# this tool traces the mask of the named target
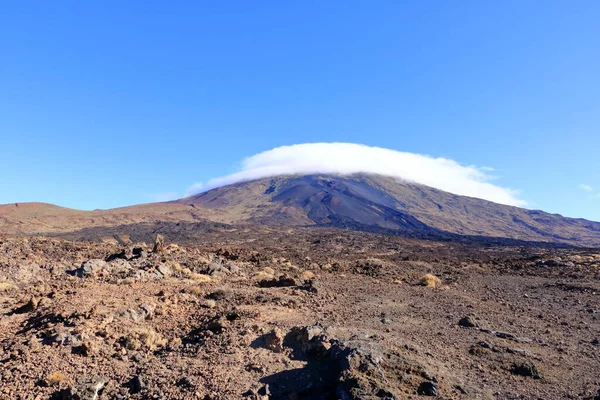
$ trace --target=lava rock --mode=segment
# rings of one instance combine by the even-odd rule
[[[129,383],[130,389],[130,394],[134,394],[139,393],[144,390],[146,386],[144,381],[142,377],[139,375],[137,375],[133,377]]]
[[[265,336],[265,344],[267,348],[274,352],[279,353],[283,351],[283,335],[281,331],[277,327]]]
[[[158,234],[159,235],[156,235],[152,252],[155,253],[160,253],[164,251],[165,247],[164,241],[164,237],[162,235]]]
[[[459,320],[458,325],[462,327],[467,327],[471,328],[478,327],[479,325],[474,316],[470,315],[464,317]]]
[[[420,385],[417,391],[419,395],[430,396],[437,396],[438,394],[438,390],[437,385],[433,382],[427,381],[423,381]]]
[[[297,281],[292,277],[288,276],[284,274],[277,278],[262,280],[258,282],[259,286],[264,288],[277,287],[290,287],[298,285]]]
[[[208,268],[208,275],[213,276],[219,276],[226,275],[230,273],[230,270],[222,265],[217,263],[211,263]]]
[[[78,379],[76,386],[70,389],[69,394],[67,397],[70,400],[98,400],[101,393],[104,388],[109,380],[103,377],[93,376],[91,377],[85,377]]]
[[[104,270],[109,270],[109,265],[106,261],[98,259],[92,259],[82,263],[82,265],[75,271],[75,275],[81,278],[91,276],[100,272]]]
[[[541,376],[537,368],[533,363],[529,362],[523,362],[519,363],[514,363],[511,367],[511,372],[515,375],[523,376],[527,377],[531,377],[535,379],[540,379]]]

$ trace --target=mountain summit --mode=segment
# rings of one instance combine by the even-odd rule
[[[533,241],[556,242],[584,245],[600,245],[600,223],[499,204],[475,198],[456,195],[426,186],[403,181],[390,177],[368,174],[358,174],[343,176],[314,174],[297,176],[282,176],[239,183],[215,189],[177,201],[177,203],[210,210],[214,217],[222,222],[233,223],[255,223],[281,225],[311,225],[340,227],[367,230],[438,232],[443,232],[463,235],[497,237]]]

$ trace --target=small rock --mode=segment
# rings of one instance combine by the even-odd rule
[[[236,265],[230,264],[226,266],[229,271],[230,272],[234,274],[239,274],[240,272],[240,268]]]
[[[96,344],[92,342],[87,342],[78,347],[78,352],[85,357],[89,357],[97,353],[98,351]]]
[[[131,379],[130,384],[130,394],[134,394],[139,393],[145,388],[145,383],[141,376],[140,375],[136,375]]]
[[[97,400],[99,397],[99,395],[109,381],[106,378],[94,376],[92,377],[79,378],[75,387],[70,389],[70,396],[67,398],[74,400]]]
[[[417,391],[419,395],[430,396],[437,396],[438,394],[438,390],[437,385],[433,382],[427,381],[423,381],[420,385]]]
[[[15,314],[22,314],[35,311],[38,307],[39,303],[39,299],[32,297],[26,304],[20,307],[15,310],[14,311]]]
[[[207,297],[210,299],[220,301],[218,300],[223,300],[229,297],[229,292],[225,291],[226,290],[219,289],[209,294]]]
[[[323,328],[317,325],[295,328],[294,328],[292,332],[302,347],[302,351],[306,354],[312,355],[323,356],[327,354],[331,348],[331,344]]]
[[[152,252],[155,253],[160,253],[164,251],[165,247],[164,241],[164,237],[162,235],[158,234],[159,235],[156,235]]]
[[[219,333],[223,331],[227,326],[228,325],[228,321],[226,317],[224,316],[219,316],[221,317],[216,317],[209,321],[206,327],[207,330],[214,333]]]
[[[219,276],[226,275],[230,273],[230,270],[220,264],[216,263],[211,263],[209,266],[208,270],[208,274],[211,276]]]
[[[531,377],[535,379],[540,379],[541,377],[539,372],[537,368],[533,363],[529,362],[522,362],[520,363],[514,363],[511,367],[511,372],[515,375],[523,376],[527,377]]]
[[[474,316],[470,315],[464,317],[459,320],[458,325],[462,327],[470,327],[468,328],[474,327],[478,327],[479,325]]]
[[[204,307],[211,309],[216,307],[216,301],[211,299],[207,299],[209,300],[205,300],[203,304]]]
[[[265,341],[266,347],[270,350],[274,352],[279,353],[283,351],[283,335],[280,329],[276,328],[269,333],[265,336]]]
[[[172,274],[172,270],[169,266],[165,264],[162,264],[157,267],[157,272],[164,277],[170,276]]]
[[[94,275],[104,270],[108,270],[110,267],[106,261],[98,259],[92,259],[82,263],[82,265],[75,271],[75,275],[82,278]]]
[[[277,278],[267,279],[259,281],[258,284],[259,286],[264,288],[277,287],[286,287],[297,286],[297,282],[294,278],[284,274]]]
[[[459,392],[462,394],[468,394],[467,390],[463,387],[460,385],[455,385],[454,388]]]
[[[134,258],[145,258],[147,255],[147,253],[145,249],[141,247],[134,247],[132,250],[133,259]]]

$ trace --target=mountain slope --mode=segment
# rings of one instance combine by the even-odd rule
[[[152,231],[152,224],[157,224],[157,229],[165,224],[198,223],[215,222],[229,224],[339,227],[360,230],[376,230],[393,233],[448,237],[448,233],[462,235],[561,243],[585,246],[600,246],[600,223],[499,204],[479,199],[456,195],[429,187],[378,175],[359,174],[348,176],[316,175],[282,176],[239,183],[214,189],[188,198],[170,202],[145,204],[108,210],[82,211],[68,209],[41,203],[21,203],[0,206],[0,234],[27,234],[60,233],[119,226],[124,228],[144,225],[144,230]],[[192,224],[184,230],[194,229]]]
[[[221,187],[176,202],[204,209],[210,209],[217,220],[228,223],[238,223],[242,222],[290,225],[319,225],[400,230],[441,231],[466,235],[501,237],[523,240],[557,242],[584,245],[600,246],[600,223],[499,204],[479,199],[456,195],[422,185],[400,181],[394,178],[375,175],[358,174],[349,176],[309,175],[268,178]]]

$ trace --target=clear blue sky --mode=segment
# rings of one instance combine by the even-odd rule
[[[600,221],[600,3],[596,1],[517,1],[268,1],[173,2],[131,1],[72,2],[56,1],[7,1],[0,11],[0,203],[42,201],[82,209],[105,208],[151,201],[163,192],[181,192],[193,183],[233,172],[242,158],[281,145],[322,141],[345,141],[451,158],[462,163],[494,167],[499,185],[520,189],[531,207]],[[591,186],[591,191],[578,187],[582,184]]]

